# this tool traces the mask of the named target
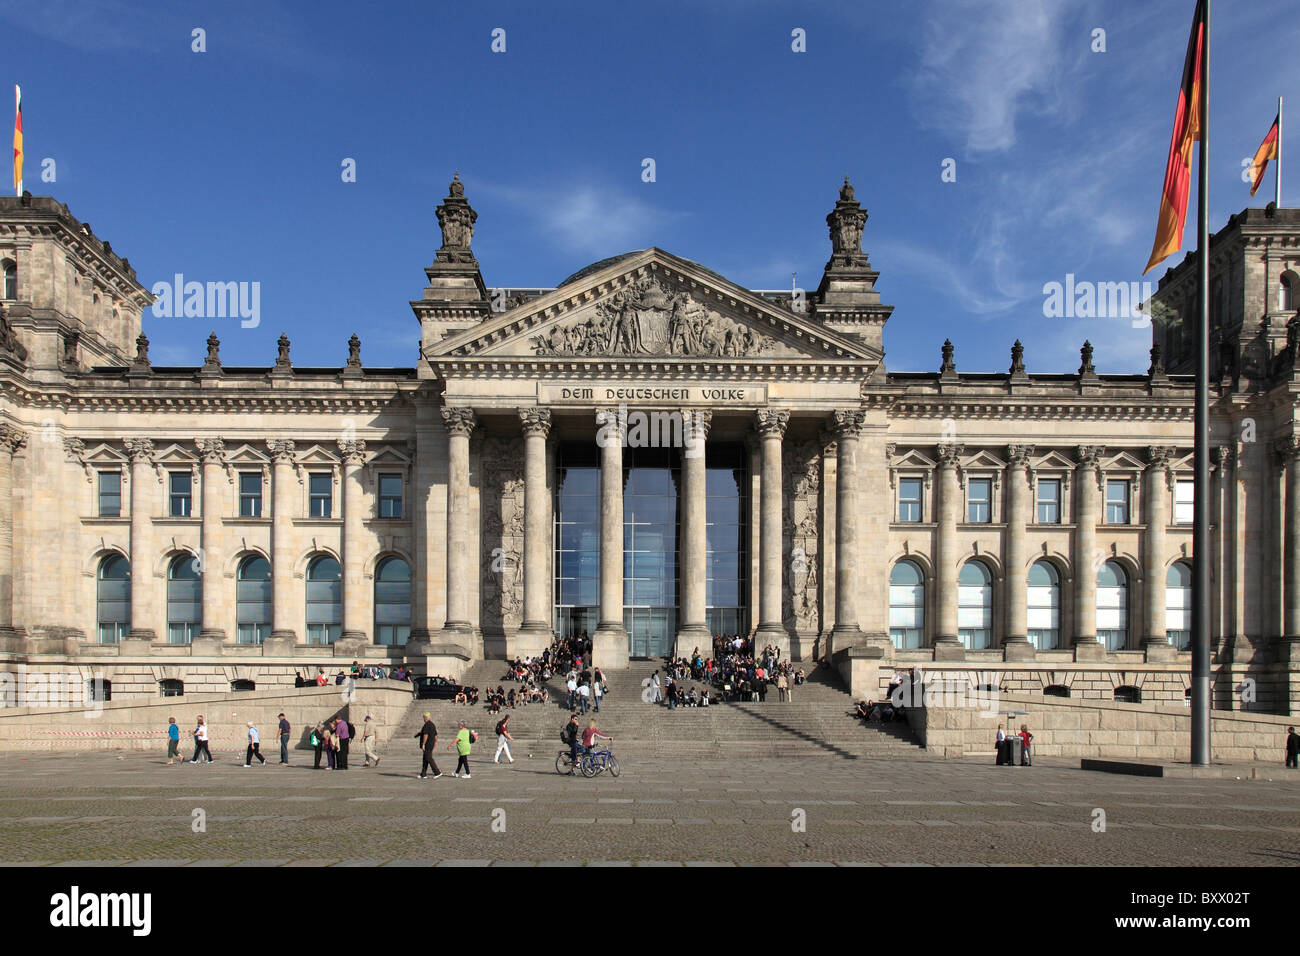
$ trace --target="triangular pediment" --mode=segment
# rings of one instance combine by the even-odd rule
[[[1006,468],[1006,462],[986,449],[980,449],[975,453],[961,458],[961,467],[968,471],[1000,471]]]
[[[879,350],[826,328],[804,314],[793,312],[731,282],[697,264],[654,248],[616,259],[606,267],[583,272],[563,286],[430,346],[424,355],[432,362],[467,358],[512,360],[607,359],[706,361],[787,360],[877,363],[882,357]]]
[[[914,448],[906,450],[902,455],[891,456],[890,467],[896,470],[915,470],[928,473],[938,466],[933,459]]]
[[[1071,472],[1076,464],[1057,450],[1053,450],[1041,457],[1032,460],[1032,469],[1052,472],[1056,471]]]
[[[1102,467],[1104,471],[1135,471],[1140,472],[1146,469],[1147,463],[1127,451],[1121,451],[1116,454],[1104,460]]]

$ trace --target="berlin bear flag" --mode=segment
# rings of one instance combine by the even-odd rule
[[[1202,141],[1200,109],[1204,86],[1202,49],[1206,40],[1207,0],[1198,0],[1186,55],[1161,197],[1157,230],[1150,259],[1143,274],[1181,248],[1189,193],[1192,150],[1193,142]]]

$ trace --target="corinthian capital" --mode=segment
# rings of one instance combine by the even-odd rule
[[[476,418],[473,410],[469,408],[457,407],[442,407],[441,412],[445,427],[449,435],[459,435],[468,437],[472,432],[476,424]]]
[[[1035,446],[1028,444],[1012,444],[1007,446],[1007,455],[1009,463],[1016,467],[1022,467],[1027,466],[1030,458],[1035,453]]]
[[[24,445],[27,439],[25,431],[7,423],[0,423],[0,447],[7,451],[11,455]]]
[[[1095,445],[1078,445],[1076,456],[1079,464],[1085,466],[1096,466],[1101,456],[1105,454],[1105,446]]]
[[[218,438],[210,439],[196,439],[195,442],[201,461],[207,463],[223,464],[225,459],[224,441]]]
[[[527,436],[535,436],[539,435],[544,438],[548,436],[552,423],[551,409],[534,407],[518,409],[523,433]]]
[[[275,439],[268,440],[266,444],[273,462],[283,464],[294,464],[295,443],[290,440]]]
[[[837,437],[841,439],[850,439],[859,437],[863,428],[865,417],[865,413],[859,410],[838,410],[833,413],[832,420],[832,428]]]
[[[964,452],[964,445],[953,443],[942,443],[936,446],[936,451],[939,461],[940,467],[957,467],[960,457]]]
[[[127,456],[131,462],[147,462],[152,459],[154,452],[154,446],[152,440],[141,438],[129,438],[124,441],[124,446]]]
[[[364,462],[366,447],[365,441],[346,439],[338,442],[342,461],[347,464],[360,464]]]
[[[1174,446],[1158,446],[1154,445],[1148,447],[1148,467],[1152,469],[1164,468],[1168,468],[1170,458],[1174,455],[1176,450]]]
[[[781,410],[761,410],[756,413],[756,427],[762,437],[783,437],[789,421],[789,412]]]

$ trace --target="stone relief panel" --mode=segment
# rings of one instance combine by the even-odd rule
[[[523,548],[524,520],[523,440],[485,437],[480,452],[480,473],[483,477],[482,501],[481,608],[481,626],[486,631],[502,631],[519,627],[522,622],[523,581],[521,557]]]
[[[818,442],[787,443],[783,457],[783,548],[784,556],[783,621],[785,626],[806,634],[815,634],[819,627],[819,588],[818,575],[819,559],[820,493],[822,448]]]
[[[565,325],[558,325],[531,339],[536,354],[552,356],[595,356],[618,355],[747,357],[772,353],[774,340],[720,314],[688,293],[667,291],[656,279],[646,278],[623,289],[597,305],[590,317]]]

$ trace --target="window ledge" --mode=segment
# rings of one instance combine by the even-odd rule
[[[152,519],[154,524],[173,525],[183,526],[188,525],[197,525],[201,524],[201,518],[196,516],[183,517],[173,516],[161,516]]]
[[[247,525],[263,525],[270,526],[273,520],[269,517],[256,517],[228,516],[221,519],[224,524]]]
[[[100,523],[108,525],[129,525],[130,521],[129,517],[123,516],[117,516],[113,517],[107,516],[88,516],[80,518],[83,524],[87,524]]]
[[[311,526],[342,526],[343,520],[341,517],[337,518],[332,517],[328,518],[320,518],[308,517],[304,518],[293,519],[296,525]]]

